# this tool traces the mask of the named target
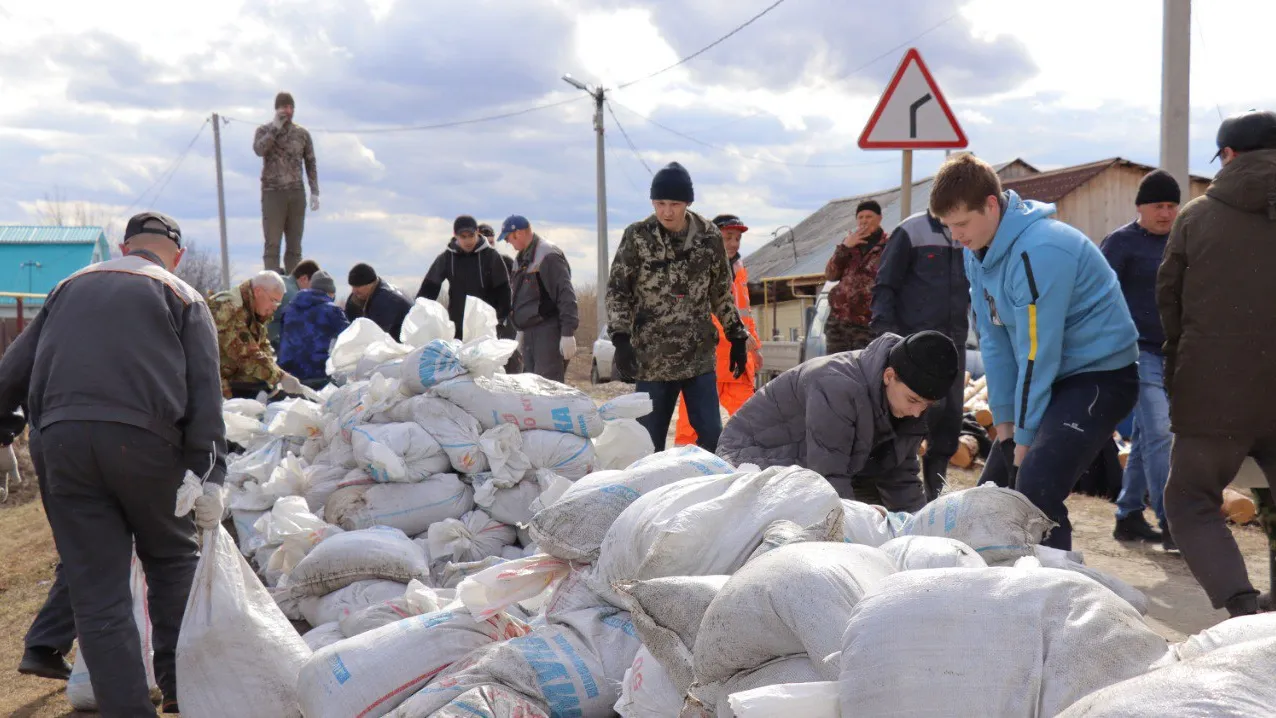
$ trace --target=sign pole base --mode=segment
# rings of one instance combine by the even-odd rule
[[[913,151],[909,149],[902,150],[902,169],[900,191],[900,222],[912,214],[912,177]]]

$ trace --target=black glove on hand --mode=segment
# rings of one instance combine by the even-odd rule
[[[729,361],[729,368],[735,378],[740,378],[745,372],[747,368],[747,339],[736,339],[731,341],[731,345]]]
[[[628,334],[614,334],[611,339],[615,349],[613,362],[621,379],[631,381],[635,379],[638,372],[637,360]]]

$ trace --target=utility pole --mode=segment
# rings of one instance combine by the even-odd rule
[[[606,95],[605,90],[601,85],[592,88],[567,74],[562,79],[573,86],[591,95],[595,104],[594,124],[596,135],[597,213],[597,313],[599,327],[607,321],[606,303],[606,290],[609,272],[606,192],[604,123],[603,112]]]
[[[215,157],[216,177],[220,234],[222,289],[226,290],[230,289],[230,277],[224,191],[222,156],[220,138],[220,116],[216,113],[212,113],[212,120]]]
[[[912,189],[913,149],[903,149],[902,154],[900,196],[900,222],[912,215]]]
[[[1188,162],[1190,101],[1190,46],[1191,0],[1163,0],[1163,28],[1161,110],[1160,167],[1175,178],[1183,192],[1184,203],[1192,197]]]

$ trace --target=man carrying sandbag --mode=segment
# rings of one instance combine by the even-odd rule
[[[200,294],[172,273],[183,255],[181,230],[173,219],[150,211],[131,218],[124,233],[123,257],[89,266],[57,285],[38,315],[0,360],[0,416],[26,403],[32,428],[40,433],[35,462],[42,467],[44,501],[70,593],[80,646],[102,716],[154,716],[128,586],[133,545],[146,573],[154,635],[154,665],[166,712],[176,712],[175,647],[197,560],[196,526],[216,527],[224,511],[221,488],[225,473],[225,443],[216,331],[208,308]],[[205,478],[205,493],[196,501],[195,520],[172,515],[178,489],[188,469]]]
[[[654,214],[626,228],[611,268],[606,297],[608,324],[615,349],[614,362],[621,376],[637,380],[637,391],[649,394],[654,410],[638,420],[649,432],[656,451],[664,450],[671,417],[681,394],[700,447],[714,452],[722,430],[715,369],[718,334],[711,317],[717,317],[730,344],[729,369],[736,379],[747,371],[747,332],[736,307],[731,284],[731,271],[719,229],[708,220],[688,209],[695,195],[688,171],[674,161],[654,175],[650,193]]]
[[[946,394],[961,366],[956,347],[949,338],[935,331],[924,331],[905,338],[887,332],[861,351],[845,352],[814,359],[787,371],[763,387],[727,422],[716,453],[733,464],[753,463],[761,467],[798,465],[824,475],[841,497],[880,505],[892,511],[917,512],[926,502],[916,453],[927,431],[923,413]]]

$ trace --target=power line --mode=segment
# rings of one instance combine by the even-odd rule
[[[331,134],[377,134],[433,130],[450,128],[510,118],[557,107],[580,101],[581,96],[574,96],[560,101],[532,106],[518,110],[474,118],[433,124],[391,127],[351,128],[342,128],[336,129],[306,127],[310,132],[321,132]],[[231,117],[225,117],[226,121],[249,125],[253,123]]]
[[[133,208],[138,206],[145,197],[162,182],[158,192],[148,205],[148,210],[153,205],[185,158],[202,134],[204,128],[208,126],[210,120],[206,117],[195,135],[181,153],[159,177],[125,209],[124,214],[128,215]]]
[[[1191,14],[1191,21],[1195,24],[1202,51],[1202,65],[1206,64],[1209,59],[1203,31],[1203,25],[1199,16],[1199,12],[1195,12]],[[1215,97],[1215,105],[1219,116],[1220,122],[1224,119],[1224,115],[1221,106]]]
[[[852,75],[863,70],[881,60],[890,56],[950,22],[956,18],[959,13],[954,13],[918,34],[900,43],[878,55],[857,67],[842,74],[847,76]]]
[[[608,167],[617,167],[635,193],[642,193],[643,189],[634,181],[620,159],[613,143],[606,141],[606,148],[613,161]]]
[[[637,83],[650,79],[682,65],[725,41],[770,12],[783,3],[786,0],[777,0],[769,6],[712,43],[666,67],[648,75],[619,85],[616,89],[623,89]]]
[[[610,102],[607,102],[607,108],[620,132],[634,155],[648,172],[650,174],[655,175],[642,157],[639,151],[629,136],[616,116]]]
[[[766,163],[793,167],[812,168],[850,168],[889,163],[894,163],[894,159],[870,162],[825,164],[819,163],[797,163],[745,154],[734,149],[720,146],[699,139],[664,125],[631,109],[620,103],[615,104],[660,129],[694,143],[717,151],[727,153],[743,159]]]

